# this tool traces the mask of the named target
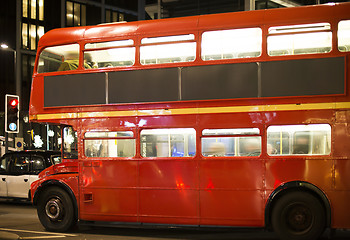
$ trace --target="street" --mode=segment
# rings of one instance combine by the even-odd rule
[[[127,240],[149,240],[158,239],[156,240],[169,239],[173,240],[180,239],[191,239],[195,240],[205,239],[207,240],[212,239],[225,240],[223,239],[240,240],[277,240],[277,236],[273,233],[267,232],[260,229],[215,229],[204,229],[200,230],[194,229],[168,228],[149,228],[145,229],[129,228],[104,227],[96,226],[79,226],[67,233],[54,233],[45,231],[38,219],[36,214],[36,210],[29,202],[19,202],[7,200],[0,200],[0,239],[14,239],[18,236],[22,239],[58,239],[62,238],[78,240],[79,239],[89,240],[96,239],[106,240],[110,239]],[[332,240],[341,240],[350,239],[350,231],[342,231],[338,230]],[[321,240],[329,239],[325,233]]]

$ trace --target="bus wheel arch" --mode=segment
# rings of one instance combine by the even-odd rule
[[[78,211],[77,202],[73,192],[67,185],[56,180],[46,182],[39,187],[36,192],[33,200],[33,204],[37,207],[37,211],[39,219],[42,224],[47,230],[57,232],[64,232],[76,225],[78,218]]]
[[[274,190],[267,201],[265,209],[265,227],[270,230],[273,230],[273,220],[274,210],[279,211],[282,207],[281,205],[291,204],[290,200],[291,201],[295,201],[295,199],[304,199],[305,196],[305,202],[314,203],[321,211],[322,209],[322,214],[318,217],[322,219],[324,215],[324,229],[331,227],[331,210],[330,203],[328,199],[321,189],[310,183],[303,181],[291,181],[283,184]],[[276,212],[275,215],[276,218]]]

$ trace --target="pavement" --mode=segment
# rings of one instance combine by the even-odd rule
[[[15,240],[20,239],[18,235],[13,233],[3,232],[5,231],[0,231],[0,240]]]

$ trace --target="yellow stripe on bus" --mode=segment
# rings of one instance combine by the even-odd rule
[[[334,102],[332,103],[318,103],[296,104],[263,105],[240,106],[220,107],[187,108],[164,109],[142,110],[116,111],[87,112],[73,113],[40,114],[30,116],[31,119],[41,121],[46,120],[69,119],[91,118],[110,117],[120,117],[143,116],[177,115],[198,114],[221,113],[257,112],[284,111],[311,110],[321,110],[342,109],[346,109],[350,108],[350,102]]]

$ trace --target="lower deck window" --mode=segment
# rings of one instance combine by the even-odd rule
[[[135,139],[131,139],[133,136],[133,132],[128,131],[118,132],[86,132],[85,135],[84,146],[85,156],[90,157],[133,157],[135,154]]]
[[[259,156],[261,152],[261,136],[248,136],[251,135],[258,135],[260,131],[258,128],[243,128],[241,129],[207,129],[203,130],[202,145],[202,155],[206,157],[235,156]]]
[[[272,126],[268,127],[267,132],[267,153],[270,155],[326,155],[330,154],[331,148],[331,126],[328,124],[312,124],[308,125],[290,125]]]
[[[196,133],[194,129],[190,128],[180,128],[175,129],[146,129],[141,131],[141,155],[144,157],[193,157],[196,153]]]

